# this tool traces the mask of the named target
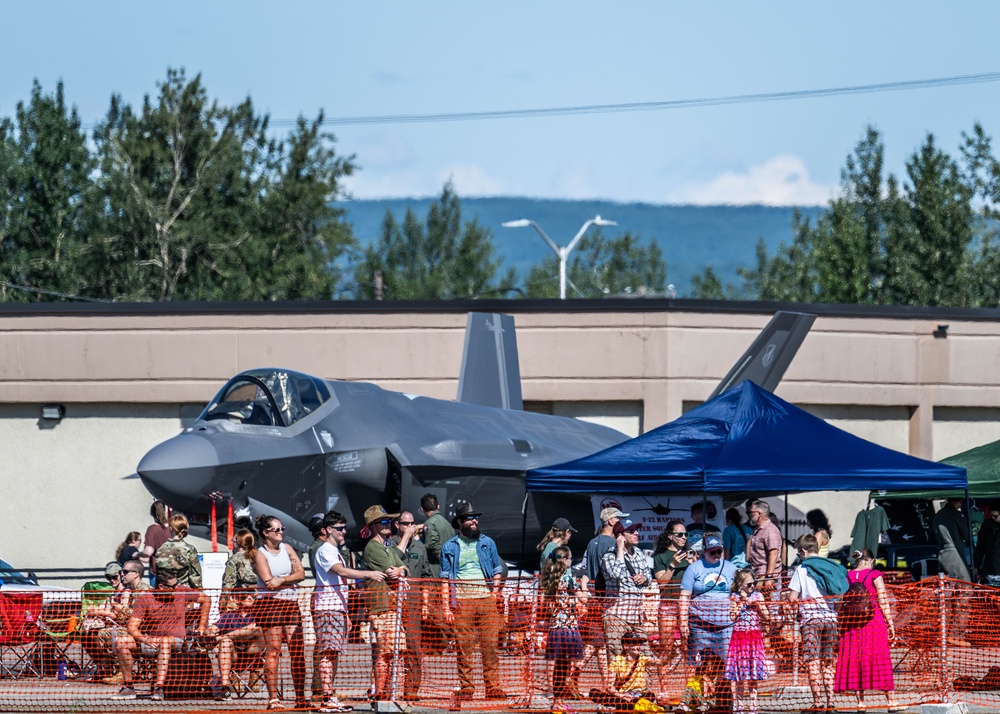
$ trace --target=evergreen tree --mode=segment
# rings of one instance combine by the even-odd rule
[[[359,299],[440,299],[494,297],[503,296],[515,287],[514,271],[510,270],[502,276],[496,277],[503,260],[495,253],[490,230],[480,226],[477,221],[462,222],[460,201],[450,182],[445,185],[439,198],[432,202],[424,225],[408,208],[401,227],[390,211],[386,212],[378,242],[368,247],[354,271],[355,283],[354,296]]]
[[[90,175],[93,165],[75,108],[66,107],[63,83],[59,83],[54,94],[46,95],[36,80],[28,103],[17,103],[15,123],[7,119],[0,121],[0,282],[0,300],[22,302],[60,299],[62,294],[75,295],[83,288],[79,266],[87,249],[87,234],[94,197]]]

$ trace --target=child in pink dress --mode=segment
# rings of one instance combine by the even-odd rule
[[[732,635],[724,670],[723,678],[734,683],[733,702],[733,712],[757,714],[757,682],[769,678],[761,623],[770,621],[770,615],[763,597],[756,589],[752,570],[742,569],[735,574],[731,598],[731,614],[734,621]]]

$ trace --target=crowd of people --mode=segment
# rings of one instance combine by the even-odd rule
[[[423,655],[442,639],[454,643],[458,676],[455,704],[474,699],[477,649],[485,700],[508,700],[500,678],[499,654],[504,628],[506,566],[493,540],[479,528],[480,511],[463,502],[450,520],[443,516],[434,494],[421,498],[422,524],[409,512],[390,513],[378,503],[365,510],[360,536],[367,542],[360,558],[346,550],[347,519],[335,510],[312,518],[308,563],[316,582],[308,608],[315,634],[312,680],[307,683],[307,657],[298,587],[307,574],[299,554],[283,540],[284,526],[276,516],[263,515],[235,533],[223,577],[219,618],[212,625],[196,547],[187,542],[188,520],[155,501],[147,533],[129,532],[104,574],[115,592],[85,613],[82,643],[98,666],[98,679],[120,687],[117,698],[135,699],[133,661],[140,656],[154,661],[151,698],[162,700],[171,660],[192,636],[216,649],[218,667],[216,697],[230,698],[234,661],[254,654],[260,658],[270,709],[283,709],[278,670],[286,647],[296,707],[327,712],[352,711],[334,690],[339,660],[360,617],[366,621],[373,650],[373,700],[420,698]],[[764,499],[745,503],[746,521],[735,507],[727,511],[724,531],[707,522],[699,503],[691,510],[691,521],[671,520],[656,537],[652,563],[639,545],[642,526],[617,508],[605,508],[576,569],[570,543],[577,531],[567,518],[557,518],[538,546],[540,561],[533,621],[550,667],[548,687],[554,711],[572,709],[571,700],[588,697],[604,709],[658,711],[668,705],[682,711],[705,710],[726,693],[735,712],[756,713],[758,684],[774,673],[770,623],[798,618],[802,651],[816,712],[832,710],[834,694],[854,691],[862,708],[866,691],[883,691],[890,711],[896,709],[889,643],[895,629],[884,582],[868,548],[853,552],[853,571],[826,557],[832,529],[821,510],[808,514],[814,531],[795,542],[796,565],[783,581],[784,542]],[[669,691],[661,672],[680,658],[692,674],[682,691]],[[595,659],[599,685],[580,692],[581,671]],[[658,590],[658,606],[652,619],[647,605]],[[831,595],[855,607],[832,606]]]

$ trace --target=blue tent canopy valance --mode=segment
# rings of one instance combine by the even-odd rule
[[[835,427],[746,380],[734,388],[705,403],[676,420],[640,436],[584,458],[527,472],[526,489],[536,492],[631,493],[683,493],[784,492],[942,489],[963,491],[968,485],[965,468],[923,460],[871,443]]]

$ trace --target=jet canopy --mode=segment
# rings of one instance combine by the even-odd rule
[[[198,418],[202,420],[225,419],[245,424],[265,426],[290,426],[314,411],[330,398],[329,389],[323,380],[293,371],[276,369],[259,369],[242,373],[231,379],[213,399]]]

